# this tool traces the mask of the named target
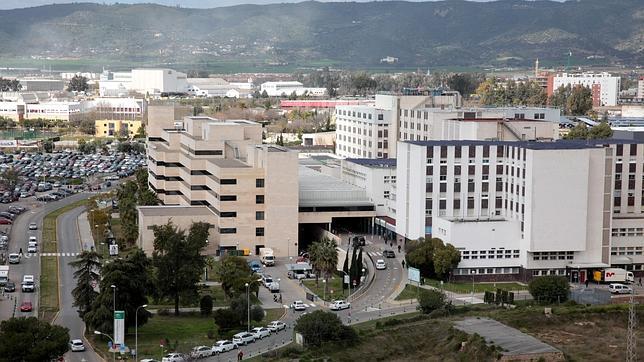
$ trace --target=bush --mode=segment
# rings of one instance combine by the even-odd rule
[[[352,327],[343,325],[339,317],[335,314],[319,310],[305,315],[299,318],[295,326],[295,330],[303,335],[306,345],[319,346],[323,343],[333,341],[351,344],[357,341],[358,337],[355,331]]]
[[[215,322],[219,327],[221,331],[228,331],[239,326],[239,316],[232,309],[226,308],[224,309],[219,309],[214,312],[214,318]]]
[[[217,338],[217,334],[215,330],[211,329],[207,331],[207,338],[211,340]]]
[[[545,303],[564,302],[568,299],[569,285],[568,281],[565,277],[557,276],[542,276],[534,279],[529,283],[528,288],[530,293],[536,301]]]
[[[265,315],[264,311],[262,307],[258,305],[255,305],[251,307],[250,312],[250,316],[251,320],[258,322],[262,321]]]
[[[213,298],[209,295],[205,295],[201,298],[200,303],[200,309],[201,315],[207,316],[212,314],[213,306]]]
[[[419,301],[419,308],[423,313],[428,314],[435,310],[443,308],[446,304],[446,299],[445,294],[437,290],[424,290],[420,292]]]

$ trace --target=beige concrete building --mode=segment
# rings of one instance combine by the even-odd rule
[[[176,207],[143,207],[139,208],[140,226],[139,244],[147,253],[152,250],[153,237],[150,225],[161,224],[171,220],[186,229],[192,221],[204,221],[212,224],[208,254],[237,250],[248,249],[251,254],[259,254],[259,247],[272,247],[278,256],[288,254],[288,240],[298,240],[298,171],[297,152],[270,145],[262,145],[262,129],[260,124],[244,120],[220,120],[207,117],[186,117],[181,121],[174,121],[171,128],[165,128],[168,122],[160,127],[151,119],[148,146],[149,183],[164,205],[171,205]]]

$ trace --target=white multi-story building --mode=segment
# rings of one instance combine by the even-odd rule
[[[637,84],[637,98],[640,99],[644,99],[644,77],[640,77]]]
[[[188,88],[187,78],[186,74],[170,69],[153,69],[142,68],[138,69],[134,69],[130,72],[115,72],[105,71],[101,74],[99,82],[99,94],[103,97],[112,97],[116,96],[121,97],[125,96],[131,91],[143,94],[155,95],[162,93],[178,93],[187,92]]]
[[[593,96],[593,106],[616,106],[617,104],[620,88],[620,77],[612,75],[606,72],[601,73],[564,73],[558,74],[553,77],[553,83],[552,92],[557,90],[560,86],[572,85],[570,86],[581,85],[590,88]]]
[[[277,81],[275,82],[266,82],[261,84],[260,88],[260,92],[265,92],[271,97],[275,97],[288,96],[294,93],[298,96],[301,96],[305,94],[316,97],[323,97],[326,93],[326,88],[318,88],[304,87],[301,82],[293,81]]]
[[[82,113],[82,106],[80,102],[55,101],[39,103],[28,103],[20,101],[18,102],[8,101],[10,102],[0,102],[0,116],[9,118],[15,121],[19,121],[25,119],[35,119],[60,120],[71,120]]]
[[[574,281],[584,282],[593,270],[611,265],[639,272],[643,271],[644,200],[642,189],[644,158],[644,144],[636,141],[597,141],[517,142],[475,141],[415,141],[399,143],[397,157],[396,232],[405,238],[438,237],[460,249],[462,260],[454,273],[456,277],[473,274],[482,279],[527,279],[533,276],[549,274],[567,275]]]
[[[377,95],[375,103],[370,105],[357,105],[337,106],[335,111],[336,127],[336,154],[342,157],[353,158],[382,158],[395,157],[397,140],[440,140],[444,139],[499,140],[550,140],[558,138],[560,110],[551,108],[517,107],[495,108],[459,108],[461,103],[459,93],[447,93],[430,96],[399,96]]]

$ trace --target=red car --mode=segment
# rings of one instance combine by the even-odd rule
[[[20,308],[21,312],[31,312],[33,308],[32,305],[33,304],[29,301],[25,301],[21,304]]]
[[[0,225],[11,225],[12,223],[12,221],[8,219],[4,218],[0,218]]]

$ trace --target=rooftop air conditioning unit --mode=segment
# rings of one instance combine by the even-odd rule
[[[183,129],[183,122],[174,122],[174,126],[175,130],[179,131]]]

